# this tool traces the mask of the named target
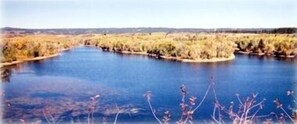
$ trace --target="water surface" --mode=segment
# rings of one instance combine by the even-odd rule
[[[280,60],[273,58],[249,56],[245,55],[236,55],[236,59],[232,61],[215,63],[183,63],[156,59],[145,56],[133,55],[126,55],[104,52],[98,49],[90,47],[81,47],[65,52],[60,56],[46,60],[23,63],[9,68],[11,75],[3,81],[2,85],[5,95],[3,98],[4,106],[4,119],[8,122],[20,121],[19,119],[31,121],[39,120],[44,121],[51,116],[57,121],[65,121],[86,122],[87,117],[90,112],[89,106],[93,104],[89,97],[100,95],[99,99],[96,102],[96,106],[94,114],[94,121],[100,122],[105,121],[112,122],[118,107],[126,111],[120,114],[118,122],[147,122],[151,121],[156,122],[150,112],[145,97],[143,96],[146,91],[152,91],[152,104],[156,111],[158,117],[162,118],[164,112],[168,110],[172,113],[173,122],[178,119],[181,113],[179,105],[181,101],[181,95],[179,89],[182,84],[186,85],[190,96],[196,96],[200,102],[210,82],[212,76],[215,83],[215,88],[219,101],[227,107],[233,101],[235,105],[239,105],[235,94],[239,94],[242,99],[252,95],[252,93],[258,93],[258,101],[266,99],[264,108],[258,114],[263,115],[273,112],[280,113],[273,103],[274,98],[279,98],[283,103],[286,110],[290,109],[294,105],[291,98],[286,96],[286,90],[295,90],[296,74],[296,60]],[[195,120],[210,121],[212,112],[214,97],[211,91],[204,102],[194,115]],[[228,120],[228,115],[223,118]]]

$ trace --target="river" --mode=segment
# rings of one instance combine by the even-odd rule
[[[158,117],[162,118],[164,112],[168,110],[172,116],[171,122],[178,120],[181,115],[180,105],[181,99],[180,87],[183,83],[187,88],[188,92],[188,97],[193,96],[197,96],[197,104],[201,101],[204,94],[210,82],[214,82],[217,96],[221,104],[227,107],[233,102],[237,110],[239,103],[236,94],[243,100],[253,93],[258,93],[257,102],[266,99],[263,108],[259,111],[258,115],[266,115],[272,112],[281,113],[280,109],[278,109],[272,101],[277,98],[281,100],[285,109],[289,111],[290,107],[294,107],[293,99],[287,96],[287,90],[295,90],[297,78],[296,73],[297,60],[279,60],[272,57],[260,57],[244,55],[236,55],[236,59],[231,61],[214,63],[184,63],[157,59],[145,56],[137,55],[126,55],[102,51],[92,47],[79,47],[69,51],[63,52],[60,56],[44,60],[23,63],[7,68],[7,71],[11,74],[2,81],[1,86],[4,92],[3,103],[3,117],[6,122],[32,121],[36,121],[40,120],[44,122],[48,121],[63,122],[69,121],[80,122],[87,122],[88,116],[90,112],[89,106],[94,103],[89,99],[97,95],[101,95],[96,101],[96,107],[92,118],[94,122],[113,122],[118,108],[122,110],[118,118],[118,123],[131,122],[153,122],[157,123],[150,111],[149,106],[144,95],[149,90],[152,94],[151,103]],[[200,108],[194,113],[194,121],[210,121],[214,106],[214,95],[211,90]],[[229,120],[227,115],[223,113],[223,119]]]

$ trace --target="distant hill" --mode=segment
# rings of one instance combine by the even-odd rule
[[[193,28],[81,28],[61,29],[27,29],[21,28],[3,27],[5,28],[1,28],[2,32],[2,33],[9,34],[40,34],[38,33],[47,34],[74,34],[72,35],[81,34],[92,34],[90,33],[102,34],[107,33],[105,34],[114,33],[143,33],[164,32],[169,33],[184,32],[199,33],[203,32],[210,33],[216,32],[235,33],[269,33],[290,34],[295,33],[297,32],[297,28],[268,28],[223,28],[213,29]]]

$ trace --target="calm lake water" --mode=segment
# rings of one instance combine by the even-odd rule
[[[293,99],[285,95],[287,90],[295,90],[297,78],[296,73],[297,60],[278,60],[274,58],[261,58],[253,56],[241,55],[236,55],[236,59],[228,62],[210,63],[184,63],[154,59],[146,56],[132,55],[124,55],[106,52],[90,47],[79,47],[63,53],[57,57],[40,61],[29,62],[14,66],[9,68],[11,74],[1,84],[5,94],[3,98],[4,111],[3,116],[6,122],[20,122],[20,118],[26,121],[32,121],[41,120],[46,122],[46,117],[50,119],[54,118],[56,122],[61,121],[87,122],[87,118],[91,102],[90,97],[100,94],[93,117],[95,122],[113,122],[117,109],[116,105],[125,111],[119,115],[118,123],[131,122],[156,122],[150,112],[148,104],[144,95],[146,91],[152,91],[152,104],[159,118],[162,118],[164,112],[168,110],[172,113],[172,123],[180,118],[181,112],[179,105],[181,101],[181,94],[179,89],[182,84],[186,86],[189,92],[189,96],[196,96],[199,103],[202,98],[209,84],[211,76],[214,78],[216,92],[219,100],[227,108],[232,100],[236,104],[234,108],[238,108],[238,102],[235,94],[239,93],[242,99],[252,95],[252,93],[258,93],[257,101],[266,99],[265,104],[259,115],[269,114],[271,112],[282,113],[273,103],[274,98],[279,98],[287,110],[294,106]],[[195,112],[194,119],[197,121],[210,121],[213,108],[214,95],[211,90],[202,106]],[[224,115],[224,119],[228,120],[228,116]]]

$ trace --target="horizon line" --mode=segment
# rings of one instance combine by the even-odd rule
[[[64,27],[52,28],[38,28],[18,27],[7,26],[3,27],[0,27],[2,29],[8,28],[17,29],[27,29],[36,30],[49,29],[123,29],[127,28],[129,29],[146,28],[155,28],[172,29],[273,29],[290,28],[297,28],[297,26],[287,26],[271,27],[236,27],[238,28],[232,27],[220,27],[216,28],[212,27],[208,28],[202,27],[204,28],[200,27],[202,28],[196,27],[153,27],[155,26],[149,27],[96,27],[92,28],[88,27],[73,27],[69,28],[65,27],[65,28]]]

